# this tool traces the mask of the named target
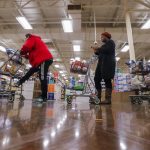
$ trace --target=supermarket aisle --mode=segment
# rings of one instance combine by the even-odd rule
[[[55,150],[120,150],[149,150],[150,144],[150,125],[149,121],[150,117],[150,110],[147,105],[143,106],[133,106],[129,103],[124,104],[118,103],[112,105],[114,106],[91,106],[87,105],[87,100],[81,99],[80,98],[71,105],[73,106],[67,106],[66,103],[58,101],[59,102],[50,102],[46,105],[32,105],[31,101],[26,101],[21,106],[16,100],[14,105],[7,105],[5,101],[0,103],[0,149],[23,150],[42,150],[46,149]]]

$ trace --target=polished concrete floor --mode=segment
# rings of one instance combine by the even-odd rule
[[[145,102],[142,106],[136,105],[132,105],[127,102],[122,103],[118,102],[112,104],[112,106],[89,106],[87,99],[79,98],[73,102],[72,106],[68,106],[65,102],[60,101],[50,102],[44,105],[36,104],[32,104],[32,102],[28,100],[21,104],[17,101],[14,102],[14,104],[9,104],[4,100],[0,100],[0,150],[68,150],[150,150],[150,107]]]

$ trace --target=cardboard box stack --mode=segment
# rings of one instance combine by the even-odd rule
[[[48,95],[47,96],[49,100],[54,100],[54,96],[55,88],[55,84],[48,84]]]
[[[114,80],[114,88],[116,92],[125,92],[130,91],[131,87],[131,83],[130,85],[131,80],[131,76],[129,74],[123,73],[116,73]]]

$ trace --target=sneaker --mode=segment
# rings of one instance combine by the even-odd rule
[[[47,102],[47,98],[44,98],[43,101],[43,103],[46,103]]]
[[[40,97],[38,98],[36,98],[35,101],[41,103],[46,103],[47,101],[47,99],[45,97],[44,99]]]

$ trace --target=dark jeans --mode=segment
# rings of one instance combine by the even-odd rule
[[[19,83],[22,84],[27,80],[36,72],[40,73],[39,74],[39,76],[41,84],[42,97],[43,99],[47,98],[47,87],[48,89],[47,84],[47,75],[49,67],[53,62],[53,60],[51,59],[49,60],[48,60],[44,62],[39,66],[38,67],[34,67],[30,68],[30,69],[25,75],[25,76],[20,79]]]
[[[100,65],[97,65],[96,72],[95,70],[95,75],[94,79],[95,85],[96,90],[99,91],[102,89],[101,84],[102,78],[103,80],[101,73],[101,69]],[[113,79],[104,79],[106,89],[107,88],[112,89],[112,81],[111,80]]]

